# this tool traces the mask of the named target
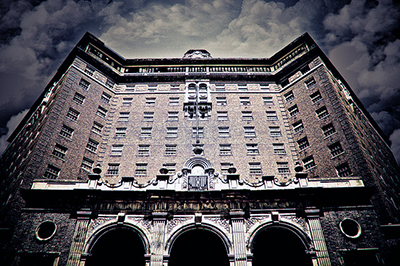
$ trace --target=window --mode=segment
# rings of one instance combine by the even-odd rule
[[[121,156],[122,154],[123,149],[123,145],[121,144],[114,144],[113,146],[112,144],[111,151],[111,156]]]
[[[228,155],[232,155],[231,144],[219,144],[220,151],[220,155],[226,156]]]
[[[60,171],[60,169],[54,166],[49,164],[44,174],[44,178],[50,179],[54,179],[58,178]]]
[[[81,79],[79,83],[79,86],[85,90],[88,90],[90,85],[91,84],[87,81],[83,79]]]
[[[336,156],[343,153],[343,148],[341,146],[340,142],[337,142],[333,144],[328,146],[329,150],[330,150],[332,157]]]
[[[142,127],[141,129],[141,133],[140,137],[144,138],[148,138],[152,136],[152,128],[150,127]]]
[[[132,104],[133,98],[123,98],[122,105],[125,106],[131,106]]]
[[[116,128],[115,138],[116,137],[121,138],[126,136],[126,132],[127,128],[125,127],[120,127]]]
[[[252,175],[260,175],[262,174],[261,163],[259,162],[249,162],[249,173]]]
[[[299,113],[299,111],[297,105],[293,105],[292,107],[288,108],[289,115],[292,116],[293,116]]]
[[[63,159],[64,159],[67,151],[67,148],[59,144],[56,144],[52,154],[58,158]]]
[[[154,112],[144,112],[143,121],[146,122],[152,122],[154,118]]]
[[[319,91],[318,91],[314,93],[310,95],[310,96],[312,103],[315,103],[323,99],[322,98],[322,97]]]
[[[177,127],[167,127],[167,137],[172,137],[170,138],[175,137],[173,138],[177,137],[177,133],[178,129]]]
[[[138,176],[146,176],[147,174],[147,163],[136,163],[135,175]]]
[[[266,105],[273,105],[274,103],[273,102],[273,98],[271,97],[263,97],[263,104]]]
[[[69,138],[69,139],[72,138],[72,137],[74,130],[71,128],[65,125],[63,125],[62,129],[61,127],[60,135],[64,137]]]
[[[273,146],[274,154],[278,154],[281,155],[286,154],[285,147],[284,149],[284,144],[280,143],[274,143]]]
[[[248,156],[249,155],[257,155],[259,154],[258,145],[259,144],[246,144],[246,148]]]
[[[229,174],[228,170],[233,167],[233,163],[229,162],[222,162],[220,163],[221,165],[221,173],[224,174]]]
[[[179,97],[170,97],[169,100],[169,105],[172,106],[179,106]]]
[[[107,79],[106,84],[105,85],[109,88],[113,89],[115,84],[115,82],[110,79]]]
[[[83,156],[82,165],[81,163],[81,168],[89,172],[93,171],[92,170],[92,166],[93,168],[94,161],[88,158],[84,157]]]
[[[278,174],[286,174],[290,173],[289,167],[288,166],[288,162],[277,162],[277,166]]]
[[[103,118],[105,118],[108,111],[108,110],[100,106],[99,106],[96,113],[97,115]]]
[[[330,124],[326,125],[321,128],[323,132],[325,137],[327,137],[335,133],[336,132],[334,127],[331,122]]]
[[[112,96],[104,92],[103,92],[101,96],[101,101],[104,103],[109,104]]]
[[[299,149],[299,150],[303,150],[308,147],[310,146],[308,141],[307,137],[305,137],[301,139],[297,141],[297,142]]]
[[[74,121],[77,121],[80,114],[80,112],[72,108],[69,108],[68,112],[66,116],[70,119]]]
[[[238,84],[238,90],[241,91],[247,91],[248,89],[247,90],[247,85],[245,84]]]
[[[275,111],[266,111],[267,120],[271,121],[278,120],[277,115]]]
[[[288,102],[294,99],[294,96],[293,91],[291,91],[285,94],[284,95],[286,102]]]
[[[88,65],[87,65],[85,69],[85,73],[86,73],[91,76],[93,76],[93,75],[95,71],[96,70],[92,67]]]
[[[146,100],[145,105],[148,106],[155,106],[155,104],[156,98],[154,97],[150,97],[152,98],[146,98]]]
[[[219,137],[230,137],[229,128],[230,127],[218,127]]]
[[[215,84],[216,91],[225,91],[225,85],[223,84]]]
[[[339,177],[344,177],[352,175],[352,172],[348,164],[349,163],[344,163],[336,167],[336,171],[337,171]]]
[[[251,104],[250,101],[249,97],[240,97],[240,105],[247,106]]]
[[[176,163],[163,163],[163,168],[164,168],[168,169],[168,174],[173,175],[175,174],[176,168]]]
[[[98,142],[94,140],[89,138],[88,142],[86,146],[86,148],[90,151],[95,153],[97,150],[99,142],[98,144]]]
[[[130,112],[120,112],[119,115],[118,121],[122,121],[120,122],[125,121],[123,122],[128,121],[129,121],[129,118]]]
[[[247,137],[255,137],[256,135],[255,131],[255,127],[251,126],[247,126],[245,127],[244,128],[244,136]]]
[[[307,89],[308,89],[315,85],[316,83],[315,79],[312,77],[311,78],[305,81],[305,85]]]
[[[178,121],[179,119],[179,112],[177,111],[169,111],[168,114],[168,121]]]
[[[217,111],[217,120],[222,121],[227,121],[228,119],[228,112],[226,111]]]
[[[177,151],[177,145],[175,144],[166,144],[165,147],[165,155],[176,155]]]
[[[264,83],[260,83],[262,84],[258,84],[260,85],[260,89],[263,90],[269,90],[269,84]]]
[[[158,88],[157,84],[150,84],[149,83],[148,88],[149,91],[153,91],[157,90],[157,86]]]
[[[141,156],[147,156],[149,155],[150,145],[147,144],[143,145],[145,144],[141,144],[140,146],[139,144],[138,151],[138,155]]]
[[[82,95],[76,92],[73,98],[73,101],[78,104],[82,105],[85,99],[85,96]]]
[[[316,166],[313,156],[309,156],[302,160],[303,162],[303,163],[305,170],[311,169],[312,168]]]
[[[252,111],[242,111],[242,120],[245,121],[249,121],[253,120]]]
[[[118,163],[110,163],[108,164],[108,168],[106,174],[107,175],[118,175],[119,171],[119,168],[120,164]]]
[[[270,126],[269,129],[271,138],[272,137],[280,137],[282,135],[279,127],[277,126]]]
[[[227,102],[226,97],[216,97],[216,101],[218,106],[226,106],[227,104]]]
[[[293,129],[295,133],[301,132],[304,128],[302,121],[301,120],[296,122],[293,124]]]
[[[102,131],[102,130],[104,126],[99,123],[95,121],[94,121],[93,125],[91,129],[91,131],[100,135],[101,135]]]
[[[204,137],[204,127],[192,127],[192,137],[196,137],[196,135],[199,137]]]
[[[316,114],[318,118],[318,119],[322,119],[328,116],[329,114],[325,106],[323,107],[322,107],[317,110],[316,109]]]

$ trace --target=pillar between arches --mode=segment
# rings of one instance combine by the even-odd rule
[[[163,250],[165,239],[165,229],[166,225],[167,213],[165,212],[156,212],[152,213],[152,231],[150,248],[151,252],[150,259],[150,266],[163,266],[164,264],[164,257]]]
[[[232,227],[232,231],[234,258],[234,266],[248,266],[247,259],[246,245],[245,236],[244,215],[244,211],[233,211],[229,213],[231,214],[230,215]]]

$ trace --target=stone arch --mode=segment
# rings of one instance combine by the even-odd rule
[[[103,236],[107,233],[113,230],[118,229],[125,229],[130,230],[138,234],[138,235],[141,240],[146,254],[149,254],[150,250],[150,244],[149,240],[144,231],[140,228],[132,224],[129,224],[125,223],[121,225],[116,222],[111,222],[97,228],[88,238],[85,245],[85,253],[90,254],[97,241]]]
[[[257,227],[251,234],[248,241],[248,251],[253,254],[253,265],[263,265],[269,261],[280,260],[281,265],[305,265],[309,266],[313,265],[313,259],[311,256],[313,247],[311,238],[296,224],[284,221],[277,222],[271,222],[265,223]]]
[[[253,230],[250,235],[248,241],[247,245],[251,250],[254,240],[258,233],[266,229],[275,227],[280,228],[286,229],[290,231],[296,235],[301,241],[304,245],[305,249],[310,251],[310,249],[312,246],[312,240],[303,230],[303,229],[296,225],[285,221],[281,221],[277,222],[267,222],[260,225]]]
[[[227,254],[233,254],[232,245],[227,235],[214,225],[206,224],[202,223],[201,225],[196,225],[195,223],[191,223],[178,228],[178,229],[173,232],[167,240],[165,244],[165,252],[167,252],[167,254],[170,254],[172,249],[173,245],[178,237],[187,232],[191,230],[200,229],[209,231],[217,235],[220,239],[224,245]]]
[[[204,168],[206,172],[214,169],[211,163],[206,159],[202,157],[198,156],[197,156],[187,160],[184,165],[184,169],[191,169],[196,166],[200,166]]]
[[[197,225],[192,223],[176,230],[168,240],[165,249],[168,254],[169,261],[167,265],[176,266],[188,265],[199,266],[207,265],[212,266],[229,266],[232,262],[232,250],[227,242],[228,240],[225,234],[213,225],[205,224]]]

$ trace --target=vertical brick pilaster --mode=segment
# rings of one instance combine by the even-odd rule
[[[313,210],[315,209],[311,210],[306,210],[308,224],[309,224],[311,234],[313,243],[316,251],[316,262],[313,258],[313,265],[324,266],[331,266],[331,262],[329,256],[325,240],[323,233],[319,216],[319,210]]]
[[[153,213],[152,235],[151,236],[151,249],[150,266],[162,266],[163,264],[163,249],[164,245],[165,233],[166,219],[167,213],[161,212],[163,213]]]
[[[70,250],[68,257],[67,266],[84,266],[85,263],[84,260],[81,264],[81,255],[82,255],[88,229],[90,222],[91,211],[83,211],[83,212],[79,212],[77,213],[78,215],[72,244]]]
[[[233,245],[234,251],[234,265],[237,266],[246,266],[247,264],[247,258],[246,247],[245,236],[244,217],[244,212],[231,212],[230,214],[231,218],[232,230]]]

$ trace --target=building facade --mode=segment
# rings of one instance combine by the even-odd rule
[[[181,58],[159,59],[124,59],[88,32],[70,53],[40,97],[10,138],[10,143],[1,160],[1,235],[2,253],[7,265],[123,265],[223,265],[238,266],[263,265],[277,261],[282,265],[398,265],[399,239],[399,168],[382,133],[340,74],[308,34],[304,34],[270,58],[214,58],[205,50],[190,50]]]

